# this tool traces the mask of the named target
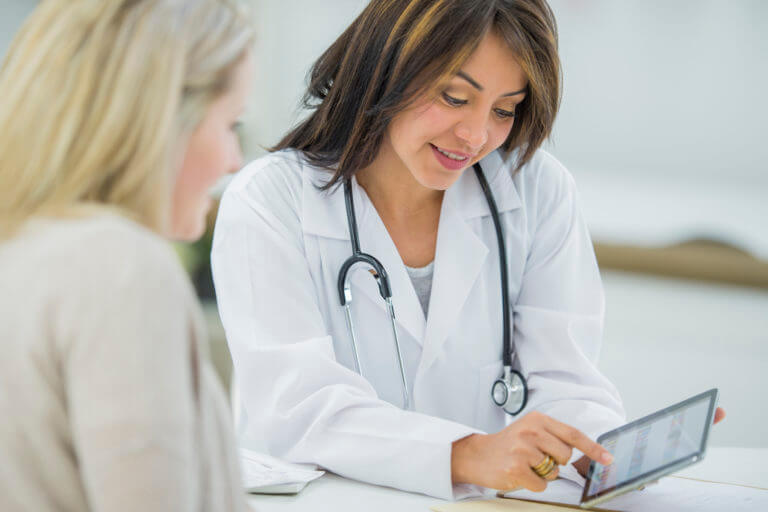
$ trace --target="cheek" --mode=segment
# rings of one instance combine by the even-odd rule
[[[506,140],[513,126],[513,122],[506,122],[502,123],[496,123],[489,131],[488,146],[493,149],[496,149],[502,145]]]
[[[203,188],[204,181],[204,167],[200,165],[199,160],[195,159],[195,154],[188,154],[184,164],[177,176],[175,187],[176,202],[182,204],[188,202],[191,196],[198,190]]]
[[[193,154],[188,154],[184,165],[178,173],[173,192],[172,209],[172,235],[178,239],[187,239],[193,236],[197,236],[198,226],[203,212],[206,208],[207,194],[207,181],[203,176],[203,170],[199,168]]]
[[[421,149],[427,143],[452,129],[456,122],[455,115],[441,107],[433,102],[429,102],[406,111],[396,118],[390,125],[390,136],[396,146],[413,150]]]
[[[185,156],[184,163],[177,176],[176,184],[177,196],[177,200],[184,202],[191,200],[191,195],[198,194],[200,190],[204,188],[210,173],[208,166],[209,152],[197,145],[191,144]]]
[[[425,138],[433,138],[451,130],[458,120],[457,112],[448,110],[440,105],[433,102],[423,109],[418,116],[419,132]]]
[[[220,143],[213,139],[211,133],[195,132],[190,138],[181,168],[177,171],[173,194],[173,208],[174,226],[182,231],[184,225],[196,222],[201,210],[208,205],[208,193],[220,174],[216,168],[221,166],[224,159]]]
[[[190,140],[184,164],[179,175],[179,180],[187,182],[186,188],[192,190],[210,187],[224,171],[232,159],[229,156],[229,143],[225,134],[212,131],[197,133]]]

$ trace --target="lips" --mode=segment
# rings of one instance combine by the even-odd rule
[[[433,153],[440,164],[447,169],[452,170],[458,170],[464,168],[471,161],[472,155],[440,148],[432,144],[430,144]]]

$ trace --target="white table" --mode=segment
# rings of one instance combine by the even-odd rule
[[[287,511],[322,512],[326,511],[341,512],[349,511],[384,512],[416,511],[425,512],[432,506],[443,501],[431,497],[349,480],[333,474],[327,474],[319,479],[310,483],[300,494],[292,496],[271,496],[255,495],[249,500],[258,512]],[[710,447],[705,459],[700,463],[677,475],[706,480],[740,484],[768,488],[768,449]]]

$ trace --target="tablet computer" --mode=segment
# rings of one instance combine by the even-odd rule
[[[640,488],[646,484],[702,460],[704,456],[710,427],[712,423],[717,402],[718,390],[712,389],[601,435],[596,441],[614,455],[614,462],[608,466],[592,461],[590,465],[580,504],[582,508],[589,508],[626,492]]]

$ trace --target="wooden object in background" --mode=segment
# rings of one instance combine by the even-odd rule
[[[612,244],[595,242],[595,251],[600,267],[606,269],[612,269],[705,281],[713,281],[760,288],[768,288],[768,261],[760,260],[734,247],[710,241],[697,240],[671,246],[655,248]]]

